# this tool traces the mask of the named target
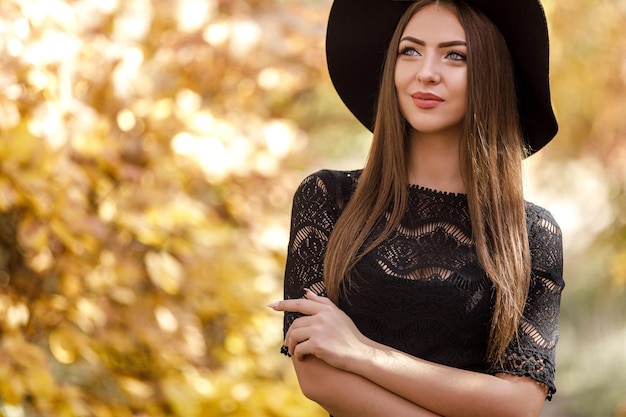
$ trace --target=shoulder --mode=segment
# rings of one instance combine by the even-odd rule
[[[355,188],[362,171],[360,170],[345,171],[331,170],[320,170],[309,175],[301,182],[296,192],[295,198],[317,200],[321,199],[333,201],[340,207],[344,206],[350,198]]]
[[[302,182],[301,186],[313,182],[320,186],[325,186],[328,188],[351,186],[357,183],[362,171],[363,170],[358,170],[344,171],[323,169],[308,175]]]
[[[561,236],[561,229],[551,212],[542,207],[530,202],[526,202],[526,210],[527,222],[529,233],[529,239],[531,234],[543,232],[552,235]]]
[[[562,232],[557,222],[551,213],[544,208],[532,203],[527,202],[526,207],[529,245],[532,262],[533,271],[536,273],[547,274],[557,281],[561,281],[563,270],[563,255]]]

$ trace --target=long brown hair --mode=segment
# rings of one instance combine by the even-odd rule
[[[530,263],[521,167],[525,151],[519,120],[513,65],[504,38],[492,22],[482,14],[464,3],[450,0],[421,0],[411,5],[399,22],[389,46],[382,76],[372,143],[367,161],[354,194],[336,224],[329,241],[324,263],[324,280],[329,297],[336,302],[341,292],[349,288],[354,267],[369,252],[387,238],[399,224],[407,208],[408,193],[409,131],[399,109],[394,80],[395,67],[401,34],[413,15],[428,4],[442,4],[451,8],[457,15],[466,33],[468,53],[468,84],[467,111],[463,122],[460,154],[462,171],[466,187],[474,241],[480,263],[494,285],[495,297],[487,356],[490,361],[499,362],[509,344],[515,336],[523,313],[530,279]],[[378,221],[389,210],[389,219],[382,233],[364,248],[365,243]]]

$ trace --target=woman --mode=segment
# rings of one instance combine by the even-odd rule
[[[551,108],[548,77],[548,42],[545,18],[538,0],[466,0],[422,0],[415,2],[384,0],[335,0],[329,20],[327,43],[328,66],[336,89],[351,111],[374,132],[369,158],[362,172],[319,171],[303,181],[294,198],[291,235],[285,278],[285,300],[270,305],[274,310],[286,312],[284,352],[291,356],[303,393],[336,416],[539,416],[545,399],[554,393],[554,350],[558,335],[558,316],[562,281],[562,249],[560,228],[546,210],[523,200],[521,164],[524,157],[540,149],[556,135],[557,125]]]

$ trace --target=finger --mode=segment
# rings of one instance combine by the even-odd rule
[[[288,349],[288,352],[293,356],[297,346],[305,341],[309,340],[310,336],[310,328],[301,328],[299,329],[295,329],[289,332],[285,339],[284,344]]]
[[[308,327],[312,324],[311,316],[300,316],[302,317],[296,318],[287,331],[285,335],[285,346],[287,346],[287,342],[290,338],[293,331],[297,329]]]
[[[295,319],[291,325],[290,328],[297,328],[306,327],[310,326],[313,322],[314,320],[312,316],[308,316],[304,315],[306,316],[301,316]]]
[[[296,360],[300,360],[304,359],[305,356],[309,354],[307,352],[307,348],[308,340],[307,342],[303,342],[295,346],[293,352],[291,356]]]
[[[268,305],[268,306],[276,311],[293,312],[298,312],[307,315],[313,315],[321,311],[324,305],[318,301],[315,301],[307,299],[292,299],[290,300],[286,300],[278,301]]]
[[[292,357],[296,360],[302,360],[308,355],[312,354],[311,348],[311,344],[309,340],[307,340],[295,345],[293,350],[292,351]]]

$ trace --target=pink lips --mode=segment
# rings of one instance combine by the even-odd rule
[[[424,109],[430,109],[438,106],[445,101],[440,97],[431,93],[422,92],[418,92],[411,95],[414,103],[418,107]]]

